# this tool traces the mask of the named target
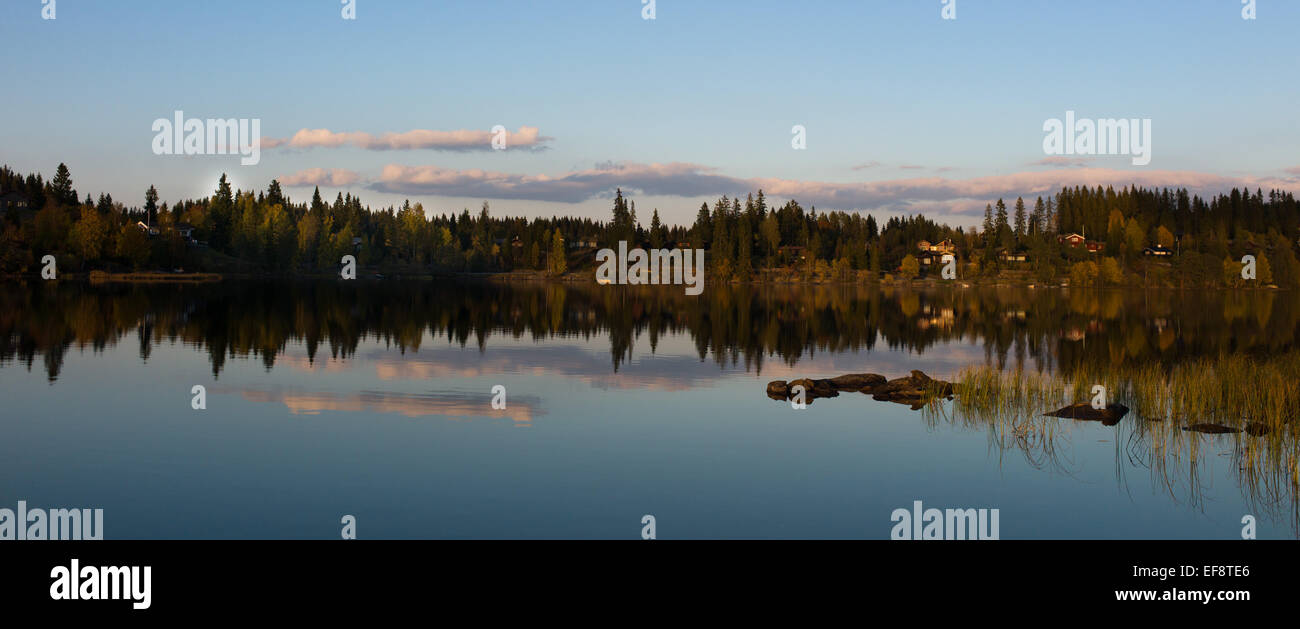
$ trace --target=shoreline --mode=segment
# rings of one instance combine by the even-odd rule
[[[710,278],[705,284],[724,284],[730,286],[874,286],[882,288],[1024,288],[1032,290],[1057,289],[1071,289],[1069,283],[1026,281],[1021,279],[989,277],[949,280],[929,278],[911,280],[876,278],[860,278],[848,280],[820,279],[795,279],[790,275],[768,271],[762,275],[784,275],[776,278],[767,277],[746,281],[733,279],[722,281]],[[61,272],[56,280],[88,281],[92,283],[204,283],[246,280],[323,280],[338,279],[337,274],[319,273],[259,273],[173,272],[151,271],[115,273],[95,271]],[[384,281],[431,281],[437,279],[476,280],[509,283],[597,283],[584,273],[569,273],[558,277],[542,271],[474,272],[427,272],[407,273],[391,270],[369,270],[358,273],[357,280]],[[1274,284],[1256,287],[1157,286],[1123,284],[1086,286],[1075,288],[1098,290],[1122,290],[1217,291],[1265,291],[1288,292]],[[46,281],[37,273],[2,273],[0,281]],[[657,286],[653,285],[627,285],[632,286]]]

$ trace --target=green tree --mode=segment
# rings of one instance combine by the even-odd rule
[[[1102,261],[1099,271],[1100,277],[1103,282],[1108,285],[1120,285],[1124,283],[1124,274],[1118,262],[1112,257],[1105,257]]]
[[[1046,223],[1046,211],[1043,198],[1040,196],[1036,200],[1035,205],[1029,220],[1029,234],[1031,238],[1039,236],[1046,231],[1045,227]]]
[[[709,248],[712,235],[712,223],[709,209],[707,203],[702,203],[700,210],[698,211],[696,220],[692,227],[693,248]]]
[[[1007,208],[1002,199],[998,199],[995,206],[995,229],[997,234],[997,238],[996,242],[1003,248],[1009,250],[1014,247],[1014,233],[1008,221],[1008,215]]]
[[[304,264],[308,267],[315,267],[318,259],[318,246],[321,239],[321,218],[314,214],[308,213],[298,222],[297,231],[297,240],[296,257],[300,264]]]
[[[982,245],[984,248],[984,258],[987,260],[991,258],[992,249],[996,246],[994,241],[995,227],[991,204],[986,204],[982,226],[981,234],[982,238]]]
[[[1257,256],[1256,267],[1256,278],[1259,286],[1267,286],[1275,283],[1273,273],[1268,259],[1262,252]]]
[[[68,211],[58,204],[54,203],[47,203],[36,215],[34,223],[34,244],[39,254],[52,253],[61,248],[62,244],[67,241],[70,221]]]
[[[231,186],[225,173],[220,176],[218,187],[211,199],[208,208],[206,229],[212,246],[224,250],[228,248],[231,242],[232,217],[234,209],[234,201]]]
[[[1242,275],[1243,266],[1241,262],[1228,257],[1223,260],[1222,265],[1222,280],[1224,284],[1230,287],[1239,287],[1243,286],[1245,281]]]
[[[762,221],[760,228],[760,232],[767,249],[769,260],[769,265],[771,265],[771,260],[774,259],[780,248],[780,224],[775,211],[766,216]]]
[[[115,255],[130,264],[134,270],[140,270],[147,262],[151,253],[151,245],[148,237],[138,225],[128,222],[122,226],[117,237]]]
[[[567,272],[567,264],[565,246],[565,241],[560,231],[557,227],[553,233],[550,251],[548,258],[549,272],[555,276],[560,276]]]
[[[94,262],[99,260],[103,252],[106,239],[109,233],[109,225],[104,217],[93,207],[86,205],[81,208],[80,218],[73,227],[71,235],[71,242],[73,250],[84,262]]]
[[[1086,287],[1094,285],[1099,275],[1099,269],[1095,262],[1089,260],[1073,264],[1070,269],[1070,287]]]
[[[154,186],[150,185],[145,195],[145,203],[144,208],[146,212],[148,225],[153,226],[157,225],[157,218],[159,194]]]
[[[1018,241],[1023,241],[1027,233],[1026,217],[1026,207],[1022,197],[1018,197],[1016,201],[1014,213],[1014,227],[1015,235]]]
[[[1125,247],[1124,252],[1127,259],[1132,260],[1142,255],[1143,250],[1146,246],[1145,242],[1145,231],[1138,222],[1136,218],[1131,218],[1126,222],[1125,233]]]
[[[667,231],[660,219],[659,214],[656,207],[653,212],[650,227],[649,239],[652,249],[662,249],[667,239]]]
[[[64,163],[60,163],[57,168],[55,177],[50,181],[50,189],[51,195],[57,203],[67,206],[73,206],[78,204],[78,194],[74,188],[69,169]]]
[[[1275,283],[1281,288],[1290,289],[1300,288],[1300,263],[1297,259],[1291,241],[1286,237],[1279,234],[1274,237],[1273,246],[1272,272],[1274,276]]]
[[[1157,227],[1156,234],[1156,240],[1158,244],[1167,248],[1172,249],[1175,247],[1175,236],[1164,226],[1162,225]]]
[[[752,250],[753,234],[748,213],[742,213],[739,218],[736,235],[737,245],[736,261],[734,267],[734,273],[736,278],[742,281],[747,281],[751,278],[752,270]]]
[[[281,268],[288,265],[292,258],[296,243],[292,221],[289,215],[283,207],[279,205],[269,207],[263,219],[261,230],[261,238],[264,249],[264,259],[271,268]]]
[[[908,254],[903,257],[900,269],[900,275],[903,279],[908,280],[915,278],[919,275],[919,262],[913,255]]]

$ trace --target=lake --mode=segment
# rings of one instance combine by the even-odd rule
[[[1060,374],[1095,365],[1162,367],[1227,353],[1261,359],[1296,349],[1300,296],[1283,292],[1115,291],[1006,287],[710,286],[697,298],[677,288],[454,281],[228,281],[204,284],[4,283],[0,291],[1,507],[103,508],[105,539],[338,539],[343,515],[354,515],[359,538],[641,538],[643,515],[654,515],[657,538],[890,538],[895,508],[998,508],[1001,538],[1241,538],[1243,515],[1255,516],[1260,539],[1297,537],[1296,473],[1279,462],[1266,475],[1242,462],[1250,435],[1184,433],[1157,439],[1133,416],[1112,426],[1059,418],[1033,443],[1005,438],[994,426],[933,408],[918,411],[853,392],[798,408],[763,394],[767,381],[869,372],[897,378],[915,369],[951,380],[969,365]],[[194,409],[195,385],[203,386],[206,409]],[[492,407],[497,386],[505,388],[504,408]],[[1296,449],[1291,432],[1278,447]]]

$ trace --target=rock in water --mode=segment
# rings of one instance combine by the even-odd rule
[[[805,393],[805,397],[809,399],[818,398],[834,397],[838,396],[839,392],[832,384],[830,380],[822,379],[812,379],[803,378],[788,382],[791,389],[790,395],[794,395],[793,387],[798,386],[802,386]]]
[[[789,398],[789,383],[783,380],[778,380],[767,383],[766,394],[772,399],[785,400]]]
[[[910,404],[914,404],[919,400],[936,395],[946,397],[952,395],[952,386],[949,382],[934,380],[919,370],[913,370],[909,376],[889,381],[882,386],[877,387],[872,391],[873,399],[884,401],[891,401]]]
[[[886,378],[880,374],[849,374],[838,376],[828,380],[837,389],[843,391],[860,391],[866,388],[873,388],[886,383]]]
[[[1252,422],[1247,424],[1245,429],[1246,433],[1252,436],[1263,436],[1268,434],[1272,430],[1268,425],[1261,422]]]
[[[1130,410],[1125,406],[1120,404],[1112,404],[1100,409],[1095,408],[1087,403],[1079,403],[1067,406],[1052,412],[1045,413],[1044,415],[1078,420],[1093,421],[1100,421],[1103,425],[1110,426],[1116,425]]]
[[[1200,423],[1181,427],[1185,431],[1191,431],[1209,434],[1219,434],[1240,433],[1240,429],[1229,427],[1221,424],[1209,423]]]
[[[932,379],[921,371],[913,370],[910,376],[888,381],[883,375],[866,373],[858,374],[847,374],[828,379],[812,379],[804,378],[788,381],[777,380],[768,383],[766,389],[768,397],[778,400],[787,400],[795,396],[795,386],[803,387],[804,399],[809,402],[819,398],[837,397],[841,391],[857,391],[873,396],[875,400],[890,401],[909,405],[915,410],[920,408],[934,396],[951,397],[954,391],[951,383]]]

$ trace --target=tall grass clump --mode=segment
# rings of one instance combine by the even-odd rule
[[[1065,374],[1003,370],[988,366],[972,366],[960,371],[953,386],[952,421],[988,427],[992,440],[1003,449],[1019,448],[1033,464],[1057,455],[1054,442],[1062,428],[1074,422],[1043,415],[1069,404],[1091,401],[1095,384],[1106,386],[1106,402],[1123,404],[1131,410],[1125,418],[1130,454],[1138,454],[1157,476],[1161,476],[1172,491],[1175,475],[1186,475],[1189,486],[1199,486],[1199,464],[1208,451],[1196,430],[1206,423],[1230,429],[1222,438],[1232,440],[1242,490],[1264,507],[1288,504],[1295,520],[1300,522],[1300,350],[1268,357],[1233,354],[1174,363],[1135,366],[1089,365]]]

